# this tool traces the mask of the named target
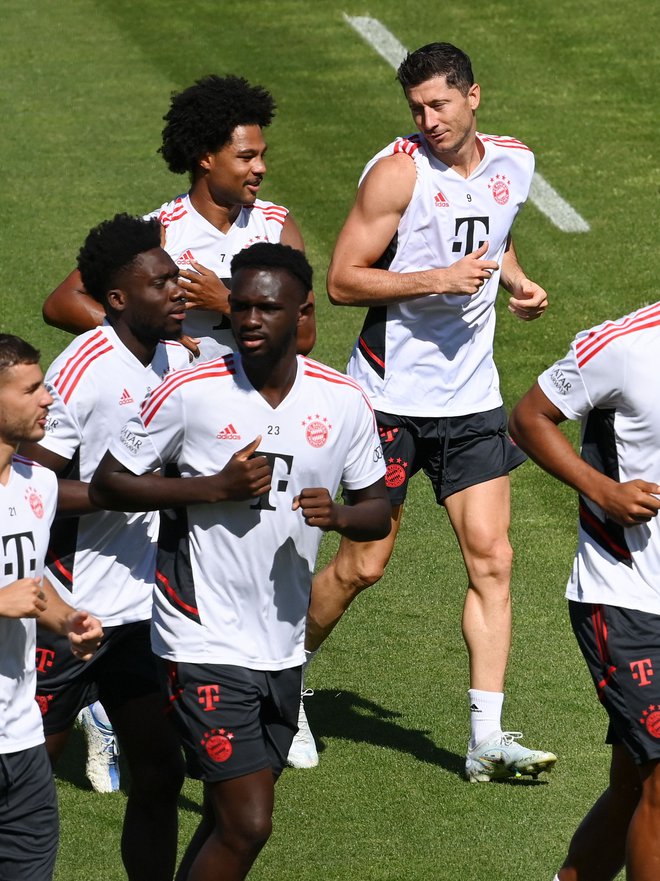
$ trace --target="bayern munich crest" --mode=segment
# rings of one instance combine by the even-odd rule
[[[504,205],[508,203],[510,196],[510,189],[511,181],[504,175],[497,174],[491,178],[488,187],[491,192],[496,203],[500,205]]]
[[[318,448],[322,447],[327,443],[332,426],[326,417],[323,417],[318,414],[308,416],[307,419],[302,421],[302,425],[305,429],[305,436],[308,443],[313,447]]]
[[[642,716],[639,721],[646,729],[649,734],[656,739],[660,739],[660,705],[651,705],[643,711]]]
[[[201,745],[206,749],[207,753],[212,760],[219,763],[227,761],[231,756],[233,752],[232,740],[234,736],[232,732],[228,732],[223,728],[219,729],[212,729],[204,734],[201,741]]]
[[[385,482],[388,488],[396,488],[400,486],[405,482],[406,476],[406,467],[408,466],[408,462],[400,459],[389,458],[386,470]]]
[[[26,491],[25,496],[26,501],[28,502],[33,513],[39,519],[43,519],[44,511],[43,501],[39,492],[33,487],[29,486]]]

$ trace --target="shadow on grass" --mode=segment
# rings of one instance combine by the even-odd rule
[[[72,731],[64,751],[56,767],[56,778],[69,783],[79,789],[91,791],[92,787],[85,774],[86,752],[86,742],[82,731],[76,724]],[[201,815],[201,805],[181,793],[178,800],[178,807]],[[125,761],[120,757],[121,791],[126,795],[130,781],[130,773]],[[98,796],[105,797],[105,793]]]
[[[465,757],[435,744],[427,731],[406,727],[399,722],[402,714],[388,709],[353,692],[315,689],[313,697],[305,701],[306,713],[320,753],[326,748],[322,739],[326,737],[339,738],[359,743],[366,743],[409,754],[420,761],[440,767],[464,780]],[[547,784],[547,780],[519,778],[508,778],[496,782],[516,786],[535,786]]]

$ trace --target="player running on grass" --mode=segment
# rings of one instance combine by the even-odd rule
[[[313,570],[322,531],[333,530],[356,541],[381,539],[390,527],[380,444],[371,407],[358,384],[340,373],[296,354],[296,330],[311,305],[312,270],[301,251],[266,242],[241,251],[232,261],[231,323],[239,352],[172,376],[146,400],[140,414],[125,425],[96,472],[91,490],[97,503],[113,507],[185,508],[170,530],[165,527],[154,608],[154,651],[163,658],[162,669],[188,758],[189,774],[205,781],[204,815],[179,871],[178,879],[233,881],[244,878],[270,834],[275,780],[283,768],[298,722],[306,614]],[[183,476],[154,482],[147,473],[174,461]],[[340,481],[349,495],[350,504],[338,505],[333,500]]]
[[[329,295],[334,304],[369,307],[365,322],[347,370],[365,389],[377,414],[386,465],[393,527],[387,539],[361,546],[343,538],[337,557],[315,578],[308,620],[307,650],[316,651],[358,593],[379,580],[392,553],[410,477],[422,469],[432,482],[437,502],[445,507],[466,563],[468,586],[461,625],[469,654],[471,732],[464,769],[471,782],[547,770],[557,759],[552,753],[522,747],[517,733],[501,731],[503,687],[511,639],[510,585],[512,552],[508,536],[510,513],[509,472],[525,459],[508,437],[493,352],[496,298],[500,284],[510,293],[509,310],[523,321],[540,317],[548,304],[545,291],[526,276],[517,259],[509,231],[528,194],[534,168],[533,153],[517,139],[477,133],[475,120],[481,97],[467,55],[448,43],[432,43],[408,55],[397,72],[418,133],[395,140],[367,163],[353,207],[338,238],[328,276]],[[312,739],[304,747],[316,758]]]

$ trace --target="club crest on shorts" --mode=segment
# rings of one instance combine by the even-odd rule
[[[390,456],[386,469],[385,481],[388,488],[395,488],[400,486],[405,482],[406,476],[406,469],[408,465],[408,461],[404,461],[400,458],[395,459]]]
[[[227,761],[231,756],[233,752],[233,747],[231,742],[234,736],[232,732],[228,732],[223,728],[219,729],[212,729],[204,734],[201,741],[201,745],[206,749],[207,753],[212,760],[219,763]]]
[[[493,178],[491,178],[488,187],[490,190],[496,203],[500,205],[504,205],[508,203],[510,196],[510,192],[509,188],[511,183],[509,179],[507,179],[505,175],[496,174]]]
[[[312,447],[319,448],[324,446],[328,440],[330,431],[333,427],[328,421],[327,417],[321,417],[318,413],[314,415],[308,415],[306,420],[302,420],[302,425],[305,429],[305,436],[307,441]]]
[[[45,716],[49,708],[49,704],[53,698],[53,694],[45,695],[40,695],[38,694],[34,696],[39,708],[42,716]]]
[[[43,500],[39,492],[34,487],[30,486],[26,489],[25,496],[26,501],[28,502],[33,513],[38,519],[42,519],[44,514]]]
[[[651,705],[642,712],[642,716],[639,721],[646,729],[649,734],[656,739],[660,739],[660,705]]]

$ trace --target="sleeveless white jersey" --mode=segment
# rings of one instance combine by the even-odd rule
[[[0,590],[5,586],[24,577],[42,578],[44,571],[44,560],[47,552],[49,533],[57,502],[57,481],[53,472],[19,456],[14,456],[7,486],[0,485],[0,525],[2,533],[0,548]],[[36,639],[36,619],[15,619],[0,616],[0,753],[4,754],[28,749],[44,742],[44,737],[41,713],[35,699],[36,682],[35,661]]]
[[[365,388],[375,409],[399,415],[416,416],[458,416],[492,409],[502,404],[498,374],[493,360],[494,306],[501,272],[495,272],[475,296],[427,295],[398,304],[370,307],[347,370]],[[421,133],[395,140],[368,163],[360,181],[380,158],[404,152],[415,162],[416,182],[412,198],[401,219],[396,236],[376,266],[400,273],[447,267],[489,241],[489,249],[483,259],[495,260],[501,265],[509,233],[516,216],[527,197],[534,169],[533,153],[522,143],[514,138],[477,134],[485,150],[483,160],[467,179],[434,157]]]
[[[340,482],[350,491],[368,487],[385,474],[373,412],[361,388],[350,378],[310,359],[299,357],[296,381],[285,399],[274,410],[252,386],[243,371],[238,353],[176,374],[146,399],[139,418],[131,420],[111,445],[111,453],[136,475],[175,460],[183,477],[216,474],[235,453],[261,434],[259,453],[268,457],[272,467],[272,488],[268,496],[253,500],[189,506],[179,534],[172,536],[165,514],[162,520],[151,642],[157,655],[182,662],[230,664],[261,670],[286,669],[304,662],[304,633],[312,576],[322,530],[306,525],[300,511],[291,511],[293,499],[303,488],[325,486],[333,497]]]
[[[49,410],[45,436],[40,445],[67,459],[73,459],[77,466],[71,477],[89,482],[112,437],[139,407],[146,394],[160,383],[165,375],[175,369],[189,366],[188,352],[180,343],[159,342],[153,361],[146,368],[124,345],[108,323],[79,336],[56,358],[46,373],[46,385],[54,400]],[[65,600],[94,614],[107,626],[149,619],[151,612],[158,520],[157,512],[127,513],[111,511],[100,511],[77,517],[59,519],[54,525],[48,561],[49,577]]]
[[[582,457],[596,469],[621,482],[639,479],[660,484],[660,412],[658,386],[660,371],[660,301],[614,322],[606,322],[595,328],[577,335],[567,355],[543,373],[538,381],[545,395],[568,418],[582,421]],[[570,599],[582,602],[613,605],[660,615],[660,521],[657,517],[637,526],[623,528],[605,517],[603,511],[591,501],[579,497],[579,543],[566,595]]]
[[[229,287],[231,274],[230,266],[233,256],[244,248],[261,241],[276,243],[280,241],[283,226],[289,209],[257,199],[252,206],[244,206],[227,234],[220,231],[199,214],[192,205],[188,194],[182,194],[149,214],[148,217],[157,217],[165,229],[166,238],[165,249],[180,267],[190,269],[191,260],[197,262],[211,270]],[[194,309],[187,311],[183,332],[193,337],[208,336],[233,349],[235,345],[228,318],[214,311]]]

